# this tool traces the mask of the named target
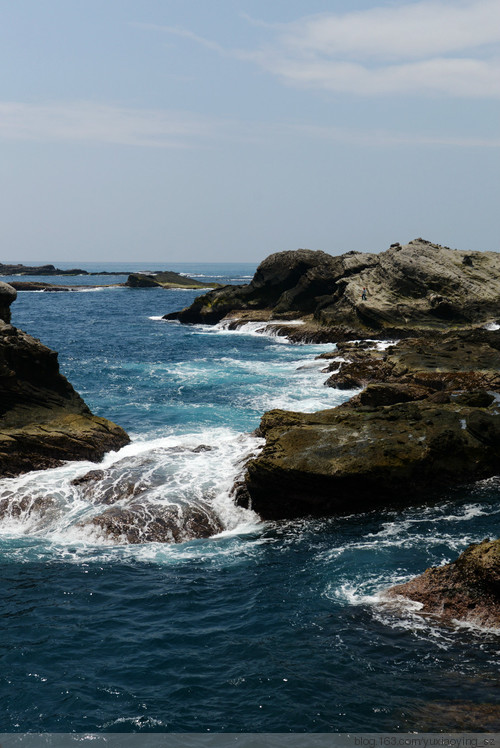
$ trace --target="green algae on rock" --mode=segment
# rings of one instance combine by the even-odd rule
[[[152,273],[134,273],[129,275],[127,280],[124,285],[133,288],[152,288],[156,287],[173,288],[200,289],[210,287],[217,287],[221,284],[209,282],[201,282],[197,280],[172,271],[163,271]]]
[[[264,415],[258,433],[267,440],[261,454],[248,462],[244,483],[237,488],[237,503],[250,507],[265,519],[281,519],[311,515],[324,516],[371,510],[394,505],[404,506],[421,502],[440,489],[496,474],[500,463],[500,416],[495,408],[471,408],[453,402],[441,405],[424,400],[384,406],[340,407],[309,414],[272,410]]]

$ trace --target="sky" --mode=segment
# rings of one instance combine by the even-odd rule
[[[377,252],[418,237],[459,249],[500,251],[500,0],[58,0],[0,0],[0,262],[68,261],[258,262],[273,252],[304,247],[336,254],[351,250]]]

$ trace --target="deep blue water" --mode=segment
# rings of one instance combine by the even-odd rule
[[[197,292],[115,288],[62,293],[20,293],[13,307],[13,323],[58,351],[61,369],[95,412],[119,423],[132,434],[133,444],[103,462],[117,481],[130,475],[145,482],[154,501],[184,506],[195,503],[218,515],[226,530],[213,538],[178,544],[114,544],[90,532],[84,522],[96,511],[70,483],[95,465],[74,462],[57,469],[0,482],[0,498],[12,490],[17,497],[50,497],[54,506],[48,514],[27,513],[0,522],[2,634],[0,638],[0,732],[27,731],[316,732],[436,730],[435,713],[443,730],[462,729],[464,715],[478,713],[476,729],[483,729],[488,705],[498,705],[498,633],[465,627],[441,628],[409,611],[393,611],[382,604],[380,593],[389,586],[457,556],[468,543],[499,535],[499,480],[493,479],[448,493],[435,505],[326,520],[268,523],[234,506],[229,492],[246,456],[258,450],[260,441],[251,435],[265,409],[280,407],[307,411],[334,406],[350,394],[327,389],[315,355],[333,346],[293,346],[249,326],[239,331],[166,323],[160,316],[190,303]],[[186,273],[245,283],[254,266],[164,265]],[[75,278],[44,278],[49,282],[74,284]],[[113,269],[112,265],[94,266],[74,263],[87,269]],[[94,276],[77,280],[88,284],[102,282]],[[200,444],[212,449],[193,453]],[[103,277],[103,284],[123,280]]]

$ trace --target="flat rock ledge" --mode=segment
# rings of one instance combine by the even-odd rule
[[[420,603],[421,607],[418,612],[423,615],[435,617],[446,623],[457,621],[471,623],[486,628],[500,628],[500,540],[488,541],[471,545],[453,562],[444,566],[429,568],[423,574],[408,582],[391,588],[386,594],[388,598],[405,598]]]
[[[424,400],[383,406],[351,408],[339,407],[310,414],[273,410],[264,415],[258,433],[267,440],[260,455],[248,463],[244,482],[235,489],[237,503],[254,510],[265,519],[284,519],[311,515],[322,516],[347,514],[391,506],[400,506],[421,503],[444,488],[497,474],[500,458],[500,415],[495,405],[484,408],[474,408],[454,402],[438,404]]]
[[[10,316],[10,303],[16,298],[16,291],[5,284],[0,284],[0,301],[5,300],[5,308],[0,324],[0,477],[11,477],[33,470],[55,467],[67,460],[100,460],[107,451],[119,449],[129,442],[129,437],[123,429],[104,418],[94,416],[83,400],[60,372],[56,353],[37,340],[9,324]]]

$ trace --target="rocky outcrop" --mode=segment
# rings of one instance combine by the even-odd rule
[[[274,410],[264,414],[258,434],[267,439],[262,453],[248,463],[244,484],[237,489],[237,502],[270,519],[290,518],[309,515],[332,515],[371,510],[392,505],[407,505],[418,502],[445,487],[493,475],[498,472],[500,456],[500,415],[496,407],[474,408],[454,402],[441,405],[423,400],[383,406],[339,407],[310,414]]]
[[[9,285],[13,287],[17,291],[42,291],[46,292],[55,291],[67,291],[71,290],[72,286],[63,286],[41,282],[31,281],[12,281]]]
[[[10,306],[17,297],[17,292],[13,287],[0,281],[0,321],[8,323],[10,322],[11,316]]]
[[[333,359],[324,371],[333,372],[326,382],[327,386],[342,389],[367,388],[355,399],[348,404],[375,404],[374,394],[385,392],[392,402],[407,400],[417,400],[431,396],[443,403],[455,396],[464,402],[464,394],[484,390],[500,392],[500,335],[498,331],[476,330],[439,334],[426,338],[409,338],[379,350],[364,343],[354,342],[338,343],[336,352],[324,356]],[[476,403],[481,407],[491,404],[493,396],[483,397]],[[377,404],[391,404],[382,398]],[[468,404],[474,404],[468,395]]]
[[[8,324],[10,312],[3,307],[0,329],[0,476],[13,476],[30,470],[58,466],[63,460],[78,459],[99,460],[107,451],[120,448],[129,441],[127,434],[118,426],[105,419],[94,416],[82,399],[59,371],[57,354],[32,337]],[[13,301],[17,292],[5,290],[5,284],[0,285],[0,300]]]
[[[204,283],[172,271],[166,271],[147,274],[143,273],[135,273],[130,275],[124,285],[133,288],[152,288],[156,287],[169,288],[175,288],[198,289],[209,287],[217,287],[221,284],[215,283]]]
[[[230,312],[268,309],[276,319],[292,313],[297,317],[304,317],[317,329],[330,330],[330,340],[340,340],[354,337],[389,336],[405,337],[417,330],[444,330],[451,326],[459,328],[485,322],[497,316],[500,308],[500,254],[492,252],[467,252],[451,249],[418,239],[404,246],[396,244],[380,254],[350,252],[334,257],[320,251],[303,250],[280,252],[272,255],[262,262],[250,284],[243,286],[227,286],[198,297],[190,307],[164,317],[190,323],[217,323]]]
[[[486,627],[500,628],[500,540],[486,540],[481,543],[469,546],[456,561],[444,566],[427,569],[422,575],[406,583],[391,588],[386,595],[390,598],[403,597],[421,604],[420,614],[437,617],[443,621],[450,623],[456,620],[477,624]]]

